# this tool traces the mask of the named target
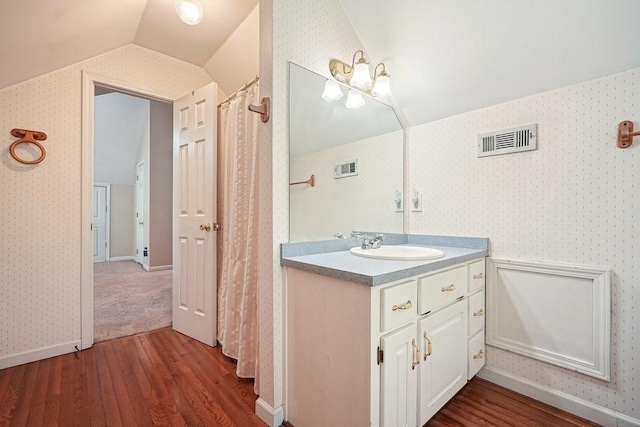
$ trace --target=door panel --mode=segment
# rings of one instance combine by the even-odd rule
[[[216,215],[216,144],[217,126],[216,103],[216,84],[212,83],[176,101],[174,105],[174,262],[173,270],[174,284],[173,329],[211,346],[216,345],[216,257],[215,250],[217,245],[214,224],[217,220]]]
[[[106,198],[107,192],[105,186],[93,186],[93,217],[92,222],[93,244],[93,262],[102,262],[106,261],[106,246],[107,242],[106,229],[106,217],[107,209]]]
[[[422,361],[419,367],[419,385],[418,389],[419,409],[419,425],[423,425],[456,393],[466,384],[467,374],[467,350],[466,346],[467,334],[467,301],[462,300],[432,315],[423,317],[419,322],[419,340],[427,356],[426,360]],[[427,354],[429,340],[431,344],[431,354]]]
[[[381,366],[381,417],[383,426],[412,427],[416,426],[416,372],[414,364],[417,356],[414,350],[416,328],[415,322],[381,338],[381,348],[384,353],[384,360]]]

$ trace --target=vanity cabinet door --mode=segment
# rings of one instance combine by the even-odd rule
[[[417,364],[420,360],[420,355],[417,350],[419,348],[416,338],[416,324],[414,322],[389,334],[381,337],[381,348],[385,357],[381,365],[381,427],[416,427]]]
[[[466,384],[467,376],[467,301],[463,300],[435,313],[425,316],[419,320],[418,327],[419,338],[422,346],[423,358],[419,366],[418,379],[418,425],[422,426],[450,399]]]

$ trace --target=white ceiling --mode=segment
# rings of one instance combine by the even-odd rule
[[[392,101],[405,125],[411,126],[511,100],[640,66],[640,0],[340,0],[372,63],[384,62],[391,77],[393,94]],[[352,58],[337,58],[349,63]]]
[[[3,65],[0,69],[0,89],[132,43],[203,67],[231,34],[258,4],[258,0],[204,0],[204,16],[200,25],[190,26],[179,20],[174,8],[174,0],[55,0],[3,1],[0,17],[0,59]]]
[[[391,100],[407,127],[640,66],[640,0],[340,0],[372,63],[385,62],[392,79],[393,96]],[[207,62],[256,6],[259,0],[206,0],[204,21],[195,27],[181,23],[174,10],[173,0],[26,0],[3,2],[0,18],[0,89],[131,43],[137,44],[206,68]],[[337,58],[347,62],[352,58]]]

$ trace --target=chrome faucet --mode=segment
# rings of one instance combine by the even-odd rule
[[[367,236],[363,236],[363,238],[361,246],[362,249],[376,249],[380,248],[381,244],[381,243],[384,239],[384,235],[382,234],[377,234],[373,237]]]

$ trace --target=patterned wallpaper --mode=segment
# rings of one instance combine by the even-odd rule
[[[0,299],[0,358],[7,356],[80,340],[80,242],[81,108],[81,71],[85,70],[124,81],[129,84],[179,97],[212,80],[201,68],[134,45],[129,45],[105,54],[0,91],[0,180],[2,187],[0,194]],[[31,166],[18,165],[8,154],[9,145],[14,139],[8,132],[15,127],[45,131],[49,137],[44,143],[48,155],[42,164]]]
[[[288,241],[288,196],[289,192],[288,137],[288,60],[321,74],[329,77],[328,62],[333,57],[348,60],[361,46],[338,0],[265,0],[260,2],[260,56],[261,95],[272,97],[272,118],[268,124],[260,127],[260,173],[262,189],[260,197],[261,207],[260,241],[261,245],[259,296],[260,335],[261,341],[259,386],[261,398],[276,409],[283,403],[284,380],[283,371],[283,348],[284,342],[282,269],[279,264],[279,244]]]
[[[434,122],[410,128],[408,138],[409,186],[423,190],[423,213],[409,213],[409,233],[419,233],[489,237],[491,245],[491,255],[496,257],[600,266],[612,269],[612,381],[608,383],[495,348],[488,348],[487,365],[640,420],[640,365],[637,360],[640,349],[640,318],[637,312],[640,296],[640,229],[634,216],[640,209],[640,139],[629,149],[616,148],[617,123],[624,120],[640,121],[640,68],[629,71],[574,85]],[[477,159],[477,134],[531,123],[538,123],[538,150],[529,152]]]

